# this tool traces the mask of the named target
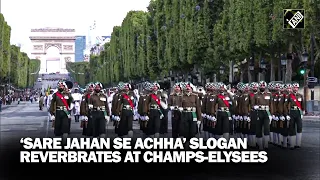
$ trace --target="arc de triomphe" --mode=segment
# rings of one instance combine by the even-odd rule
[[[52,28],[43,28],[39,29],[31,29],[31,34],[30,39],[32,44],[31,59],[37,59],[41,60],[41,66],[39,74],[47,73],[47,69],[46,65],[48,60],[46,56],[48,48],[53,46],[59,49],[60,55],[60,59],[59,68],[61,74],[67,74],[68,72],[66,68],[66,62],[75,62],[75,29]]]

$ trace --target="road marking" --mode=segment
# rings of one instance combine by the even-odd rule
[[[10,129],[1,129],[1,132],[6,132],[12,130]]]
[[[28,128],[24,130],[28,131],[34,131],[39,129],[37,128]]]

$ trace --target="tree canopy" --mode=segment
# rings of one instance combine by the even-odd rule
[[[14,45],[10,45],[11,27],[7,23],[4,18],[4,17],[0,12],[0,84],[4,84],[9,83],[18,88],[25,88],[31,85],[36,81],[38,72],[40,67],[40,60],[30,60],[26,53],[20,51],[20,47]]]
[[[121,25],[114,27],[110,43],[105,44],[105,50],[98,56],[92,56],[88,64],[69,63],[69,67],[74,70],[78,65],[78,71],[91,73],[89,78],[87,74],[80,77],[84,83],[91,80],[100,81],[107,84],[111,84],[120,81],[149,79],[153,80],[160,79],[173,73],[180,74],[186,74],[196,68],[203,73],[205,78],[209,77],[218,72],[220,66],[228,67],[231,60],[238,65],[246,59],[247,63],[240,67],[243,76],[248,71],[249,59],[253,59],[256,67],[256,74],[259,74],[259,63],[262,58],[268,63],[266,79],[271,81],[279,79],[281,66],[280,61],[282,54],[295,54],[294,59],[287,62],[287,78],[290,82],[295,75],[302,52],[307,51],[310,55],[310,37],[312,33],[315,38],[315,56],[317,61],[320,54],[319,44],[320,36],[320,4],[319,0],[312,1],[308,0],[207,0],[151,0],[147,12],[139,11],[129,11]],[[283,29],[283,12],[285,8],[305,10],[305,29]],[[318,60],[315,67],[316,74],[320,74],[320,65]],[[244,82],[248,79],[244,77]]]

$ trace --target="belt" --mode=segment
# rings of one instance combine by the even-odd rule
[[[187,112],[196,112],[196,107],[187,107],[183,108],[184,110],[182,111]]]
[[[267,105],[259,105],[258,111],[259,110],[269,110],[269,106]]]
[[[56,106],[56,110],[67,110],[66,106]]]
[[[299,110],[301,109],[297,106],[293,106],[292,105],[291,110]]]
[[[229,110],[229,108],[227,107],[222,107],[217,110],[219,111],[223,111],[228,112]]]
[[[150,109],[159,109],[161,108],[157,105],[153,105],[155,104],[151,105],[150,104]]]
[[[172,110],[179,110],[179,106],[174,106],[174,109]]]
[[[93,110],[96,111],[105,111],[105,107],[103,106],[97,106],[99,107],[94,107]]]
[[[123,105],[123,109],[128,110],[132,110],[132,107],[129,105]]]

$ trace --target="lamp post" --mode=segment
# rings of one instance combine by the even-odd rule
[[[250,62],[249,66],[250,78],[250,82],[255,81],[254,77],[253,79],[254,75],[254,61],[253,57],[250,57],[250,59],[249,64]]]
[[[266,70],[267,69],[266,66],[266,62],[264,58],[261,58],[260,63],[260,67],[262,75],[263,78],[260,78],[260,80],[265,80],[265,76]]]
[[[281,59],[282,73],[282,80],[284,84],[285,82],[285,77],[286,71],[287,59],[285,55],[283,54],[282,53]]]
[[[219,78],[221,82],[222,80],[222,76],[224,73],[224,69],[225,71],[224,66],[220,66],[219,71],[220,78]]]

